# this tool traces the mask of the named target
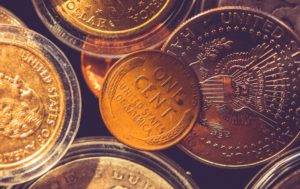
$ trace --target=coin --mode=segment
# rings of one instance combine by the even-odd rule
[[[280,182],[276,184],[273,188],[274,189],[296,189],[300,187],[300,170],[296,170],[298,171],[293,172],[287,176]]]
[[[168,182],[156,173],[146,167],[125,159],[113,157],[96,157],[92,158],[85,158],[67,163],[58,167],[39,179],[28,188],[33,189],[44,189],[53,188],[76,189],[96,189],[100,186],[104,189],[137,189],[146,188],[169,189],[173,188]]]
[[[21,21],[14,15],[9,11],[6,9],[0,6],[0,24],[9,24],[17,26],[25,26],[23,22],[22,24],[22,21]]]
[[[169,147],[180,141],[189,131],[194,124],[198,116],[199,110],[199,90],[198,81],[195,74],[191,68],[185,65],[174,57],[159,51],[141,51],[127,56],[116,63],[108,73],[105,79],[100,97],[100,108],[103,119],[111,133],[122,142],[134,148],[145,150],[157,150]]]
[[[137,33],[146,28],[155,26],[172,8],[175,2],[170,0],[146,0],[136,1],[132,0],[122,1],[118,0],[114,1],[100,0],[83,0],[79,1],[67,0],[51,0],[50,2],[55,10],[63,19],[74,27],[83,32],[91,35],[100,36],[125,36],[133,33]]]
[[[259,9],[272,14],[283,21],[288,25],[295,30],[298,35],[300,36],[300,1],[298,0],[219,0],[219,6],[226,6],[230,5],[239,6],[245,6]]]
[[[54,66],[39,52],[34,50],[27,46],[1,41],[0,44],[0,136],[0,171],[23,167],[28,163],[36,161],[50,149],[55,144],[56,140],[62,129],[65,117],[65,103],[66,99],[62,82]]]
[[[86,53],[82,53],[81,56],[81,68],[85,81],[92,92],[96,97],[99,97],[101,92],[102,87],[104,80],[105,75],[115,60],[107,58],[106,59],[93,57],[85,54]]]
[[[186,22],[172,34],[163,47],[163,50],[178,57],[187,64],[193,67],[199,78],[202,97],[202,107],[199,121],[192,131],[181,143],[181,148],[190,155],[196,159],[214,166],[229,168],[238,168],[254,166],[268,161],[290,146],[296,139],[299,134],[300,119],[299,78],[300,69],[299,64],[300,53],[299,48],[299,38],[284,24],[268,14],[248,8],[234,7],[225,7],[212,10],[199,15]]]
[[[246,189],[268,188],[273,189],[298,189],[300,185],[300,163],[299,158],[300,153],[299,152],[300,148],[298,147],[280,155],[273,160],[260,170],[251,180],[245,187]]]

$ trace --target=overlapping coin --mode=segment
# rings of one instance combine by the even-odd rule
[[[88,55],[82,52],[81,57],[81,68],[85,81],[87,84],[89,88],[96,97],[99,97],[101,92],[102,87],[104,80],[105,75],[109,69],[113,64],[116,60],[110,59],[109,58],[105,59],[93,57]]]
[[[176,56],[196,71],[200,82],[202,98],[202,107],[198,123],[180,145],[182,149],[196,159],[211,165],[227,168],[239,168],[253,166],[266,162],[290,146],[296,139],[299,134],[300,118],[300,105],[299,90],[300,62],[299,39],[295,33],[280,21],[268,14],[248,8],[234,7],[225,7],[212,10],[199,15],[188,21],[175,31],[164,45],[163,50],[168,53]]]
[[[0,6],[0,24],[8,24],[18,26],[25,26],[23,22],[19,19],[16,16],[6,9],[4,7]]]
[[[134,148],[145,150],[157,150],[166,148],[180,141],[190,130],[194,124],[199,114],[200,94],[197,77],[191,68],[172,56],[159,51],[141,51],[129,55],[115,63],[107,75],[105,79],[99,101],[101,113],[105,123],[112,134],[120,141]]]

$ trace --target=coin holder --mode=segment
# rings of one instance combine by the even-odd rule
[[[2,18],[3,19],[10,24],[18,26],[21,26],[26,27],[26,25],[15,15],[8,10],[1,6],[0,7],[0,24],[7,24],[5,23],[1,23]]]
[[[93,158],[98,158],[98,162],[104,161],[105,157],[107,159],[111,158],[118,159],[125,162],[129,162],[135,164],[135,166],[140,166],[144,167],[153,172],[163,179],[171,186],[174,188],[187,189],[197,189],[198,187],[190,177],[190,175],[187,175],[183,169],[182,169],[176,164],[171,160],[164,156],[158,153],[150,153],[142,151],[138,151],[124,145],[118,142],[112,137],[88,137],[84,138],[77,139],[71,147],[66,155],[50,173],[56,170],[65,165],[82,160],[82,164],[86,160]],[[46,175],[34,181],[17,186],[12,188],[19,189],[26,189],[33,185],[37,182],[42,178],[48,175]],[[102,166],[102,174],[108,174]],[[143,171],[139,173],[143,176]],[[131,166],[129,169],[133,169]],[[137,186],[133,186],[134,189]],[[101,166],[99,167],[101,171]],[[113,168],[110,169],[114,170]]]
[[[297,175],[299,180],[300,162],[300,148],[298,147],[287,152],[278,157],[274,160],[268,164],[255,175],[253,179],[249,182],[245,189],[254,189],[275,188],[279,188],[275,186],[281,185],[279,184],[283,182],[288,178],[290,178],[294,175],[291,174],[298,172]]]
[[[38,177],[46,172],[54,166],[63,156],[73,141],[77,132],[81,115],[81,95],[76,75],[70,63],[62,51],[46,38],[39,34],[26,28],[7,25],[0,25],[0,43],[9,46],[14,46],[20,49],[24,49],[35,54],[38,54],[38,57],[42,57],[43,61],[47,61],[49,65],[49,69],[54,70],[57,77],[59,82],[59,86],[64,90],[58,94],[64,94],[64,107],[64,113],[62,113],[59,130],[55,128],[56,134],[55,136],[46,135],[43,137],[49,137],[49,141],[43,139],[46,143],[40,143],[40,148],[28,157],[24,156],[25,158],[16,165],[14,163],[11,165],[3,165],[0,169],[0,185],[5,186],[22,183]],[[43,126],[39,127],[46,128],[50,124],[45,121],[49,118],[47,114],[42,120]],[[21,137],[20,143],[27,145],[29,138],[24,139]],[[33,134],[40,137],[42,132],[33,131]],[[42,141],[38,137],[30,142],[34,143]],[[12,143],[18,141],[16,138],[12,138],[7,143]],[[42,104],[42,107],[49,108],[47,104]],[[50,96],[46,98],[50,100]],[[46,111],[42,114],[46,115]],[[30,77],[34,80],[33,76]],[[43,146],[42,144],[48,144]],[[21,60],[21,55],[19,55]]]
[[[102,57],[118,58],[130,53],[138,50],[155,48],[161,45],[169,35],[182,21],[186,19],[193,7],[195,0],[183,1],[170,1],[169,4],[172,4],[164,14],[159,16],[158,20],[150,26],[144,26],[141,30],[135,29],[133,33],[125,32],[121,34],[115,34],[111,31],[105,31],[107,34],[88,32],[82,29],[82,27],[76,27],[69,22],[58,13],[51,1],[45,0],[32,0],[36,11],[42,21],[51,32],[60,40],[72,48],[95,56]],[[114,13],[118,13],[113,4],[104,8],[106,8]],[[66,6],[70,4],[70,8],[76,10],[74,1],[66,1]],[[154,4],[158,2],[153,1]]]

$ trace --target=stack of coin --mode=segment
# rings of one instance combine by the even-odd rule
[[[69,62],[61,51],[52,43],[44,37],[26,28],[24,24],[17,18],[1,6],[0,11],[0,60],[0,138],[1,142],[0,149],[0,185],[9,185],[24,182],[30,180],[39,176],[52,167],[63,157],[68,147],[72,142],[78,129],[81,109],[81,98],[78,83],[74,72]]]

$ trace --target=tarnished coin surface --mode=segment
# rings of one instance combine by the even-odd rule
[[[272,14],[283,21],[296,31],[299,37],[300,35],[300,0],[219,0],[219,6],[245,6],[253,8],[256,8],[261,10]]]
[[[98,58],[90,56],[82,52],[81,57],[81,68],[85,81],[92,92],[96,97],[99,97],[101,92],[102,87],[104,80],[105,75],[109,69],[113,64],[115,60],[107,58],[106,59],[102,58]]]
[[[69,0],[50,0],[51,4],[54,9],[63,19],[74,27],[85,33],[98,36],[118,36],[118,37],[140,32],[146,28],[152,27],[159,23],[164,16],[170,11],[175,1],[169,0],[145,0],[141,1],[129,0],[118,0],[114,1],[100,0],[83,0],[79,1]]]
[[[0,134],[0,170],[11,169],[16,167],[20,167],[29,162],[33,162],[46,152],[49,148],[53,147],[57,137],[60,133],[65,119],[65,99],[64,88],[60,78],[55,68],[44,56],[37,52],[26,46],[17,45],[13,43],[0,42]]]
[[[33,189],[47,189],[52,188],[75,189],[143,189],[151,188],[160,189],[173,189],[173,187],[163,178],[156,173],[146,167],[134,162],[120,158],[108,157],[96,157],[94,158],[85,158],[67,163],[58,167],[39,179],[28,188]]]
[[[130,55],[118,61],[111,69],[108,73],[105,79],[100,97],[100,108],[103,119],[111,133],[120,141],[134,148],[145,150],[157,150],[169,147],[180,141],[190,130],[194,124],[199,114],[199,100],[200,92],[197,78],[192,68],[184,64],[175,57],[159,51],[141,51]]]
[[[18,18],[9,11],[1,6],[0,7],[0,24],[9,24],[17,26],[25,26]]]
[[[299,134],[300,118],[300,100],[299,96],[300,90],[300,61],[299,40],[295,33],[272,16],[262,12],[246,8],[232,7],[223,7],[206,12],[188,21],[175,31],[164,45],[163,50],[179,58],[194,69],[199,78],[202,97],[202,107],[198,123],[181,144],[181,148],[196,159],[215,166],[230,168],[239,168],[257,165],[267,161],[290,146],[295,140]]]

